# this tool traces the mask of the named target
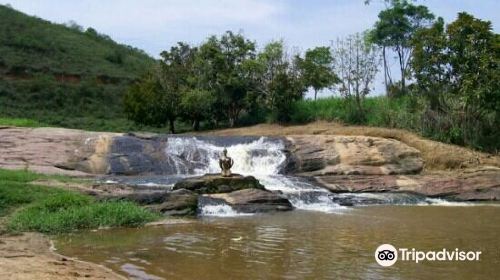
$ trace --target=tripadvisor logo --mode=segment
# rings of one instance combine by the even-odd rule
[[[386,267],[394,265],[398,259],[401,261],[411,261],[417,263],[424,261],[479,261],[480,259],[481,251],[462,251],[457,248],[454,250],[443,249],[438,251],[420,251],[415,249],[401,248],[397,249],[393,246],[389,244],[382,244],[375,251],[375,259],[379,265]]]

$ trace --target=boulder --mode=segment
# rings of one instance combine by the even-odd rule
[[[286,169],[289,172],[298,173],[305,176],[334,175],[380,175],[403,174],[412,174],[420,172],[423,167],[423,161],[418,150],[411,147],[397,140],[374,137],[362,136],[313,135],[296,135],[287,137],[290,142],[288,145],[292,156]]]
[[[131,201],[136,203],[140,205],[145,205],[156,204],[164,202],[168,198],[170,194],[168,191],[135,191],[130,193],[122,194],[116,194],[96,195],[98,200],[106,200]]]
[[[278,194],[266,190],[256,189],[244,189],[242,190],[235,191],[228,193],[208,194],[202,195],[202,199],[210,199],[215,202],[219,201],[229,205],[235,210],[239,212],[250,213],[276,211],[286,211],[294,209],[289,201]]]
[[[315,177],[318,183],[333,192],[339,193],[352,192],[402,192],[419,194],[424,196],[446,198],[451,200],[466,201],[485,201],[500,200],[500,168],[484,168],[475,170],[465,170],[460,174],[451,174],[447,173],[443,174],[407,175],[385,175],[381,176],[365,175],[350,176],[348,175],[336,176],[332,175],[320,176]]]
[[[146,207],[154,211],[159,212],[165,215],[173,215],[171,216],[180,215],[194,215],[196,212],[198,201],[198,194],[188,190],[184,189],[180,189],[168,193],[168,194],[161,203],[148,206]]]
[[[25,169],[46,174],[59,174],[77,176],[87,176],[87,173],[99,173],[97,172],[88,172],[90,169],[89,162],[95,165],[92,168],[101,172],[102,161],[96,156],[94,161],[89,159],[95,154],[105,154],[106,140],[114,136],[121,135],[116,133],[91,132],[73,129],[55,128],[24,128],[13,127],[0,129],[0,168],[13,169]],[[90,139],[100,140],[96,142]],[[80,165],[81,162],[84,166]]]
[[[202,176],[189,178],[176,183],[173,188],[174,190],[183,189],[189,190],[201,194],[226,193],[238,190],[247,189],[264,189],[264,186],[260,184],[256,178],[252,176],[243,176],[238,174],[234,174],[230,177],[223,177],[218,174],[207,174]]]

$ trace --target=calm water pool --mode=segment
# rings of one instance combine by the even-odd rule
[[[500,207],[492,206],[447,207],[442,206],[368,206],[340,210],[336,213],[325,213],[302,211],[224,218],[204,218],[191,220],[186,223],[131,229],[117,229],[75,233],[58,237],[55,245],[60,253],[101,264],[133,279],[498,279],[500,275]],[[422,251],[447,249],[451,250],[482,251],[480,260],[474,262],[446,261],[436,262],[424,261],[419,263],[398,261],[391,268],[377,265],[374,256],[375,249],[382,243],[389,243],[398,248],[415,248]]]

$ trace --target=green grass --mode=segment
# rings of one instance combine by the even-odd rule
[[[142,225],[147,222],[157,219],[158,215],[136,205],[130,202],[124,202],[108,201],[100,202],[89,196],[66,190],[50,187],[34,185],[29,182],[39,179],[48,178],[66,180],[72,180],[61,176],[48,176],[25,171],[13,171],[0,169],[0,216],[7,216],[5,224],[6,229],[11,232],[32,231],[54,234],[83,229],[90,229],[102,227],[118,227],[122,226],[133,227]]]
[[[40,122],[35,120],[23,118],[4,118],[0,117],[0,125],[10,126],[25,127],[38,127],[43,126]]]
[[[343,98],[335,97],[313,100],[303,100],[296,103],[291,117],[292,122],[301,123],[318,120],[337,121],[343,122],[347,124],[360,124],[373,126],[392,127],[408,127],[407,122],[411,122],[416,118],[414,113],[422,105],[410,98],[395,98],[391,99],[384,96],[366,98],[363,103],[364,116],[360,117],[355,110],[353,103]]]
[[[465,146],[484,151],[497,152],[500,148],[498,124],[498,114],[490,114],[483,117],[482,121],[477,123],[476,129],[472,135],[462,127],[463,117],[460,113],[431,111],[428,102],[423,96],[413,96],[409,95],[396,98],[390,98],[383,96],[365,98],[363,102],[363,113],[359,115],[359,111],[354,106],[354,102],[342,98],[336,97],[314,100],[303,100],[295,103],[291,117],[293,123],[305,123],[318,120],[337,121],[349,125],[362,125],[378,127],[395,128],[408,130],[437,141]]]

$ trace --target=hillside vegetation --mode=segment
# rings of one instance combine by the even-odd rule
[[[0,5],[0,117],[33,119],[42,124],[92,129],[126,129],[133,124],[126,120],[122,107],[122,97],[129,84],[141,76],[153,63],[153,59],[142,51],[132,47],[119,44],[91,28],[86,30],[75,24],[69,26],[53,23],[34,17],[29,16],[5,6]]]

